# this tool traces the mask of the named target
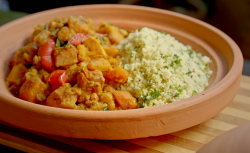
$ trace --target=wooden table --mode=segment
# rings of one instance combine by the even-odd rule
[[[232,103],[216,116],[200,124],[190,128],[177,132],[160,136],[127,140],[97,140],[79,139],[58,137],[46,135],[41,136],[37,134],[31,133],[6,125],[0,121],[0,144],[26,152],[51,152],[49,153],[58,152],[56,153],[65,152],[105,152],[112,153],[135,152],[152,153],[156,152],[181,153],[191,153],[195,152],[204,145],[221,134],[239,126],[250,122],[250,76],[242,76],[240,88],[235,98]]]

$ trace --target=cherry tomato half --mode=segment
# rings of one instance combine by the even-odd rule
[[[52,57],[53,56],[42,56],[41,58],[42,66],[47,69],[51,71],[54,71],[55,69],[54,61]]]
[[[83,40],[88,38],[90,36],[86,35],[85,35],[81,33],[77,33],[76,35],[72,37],[68,40],[68,44],[72,44],[76,46],[77,46],[82,43]]]
[[[53,71],[48,78],[49,83],[52,85],[53,91],[55,90],[65,83],[66,83],[66,71],[64,70],[55,70],[57,71]]]
[[[40,47],[38,51],[38,56],[48,56],[52,55],[53,52],[55,47],[55,43],[54,40],[48,40],[45,44]]]

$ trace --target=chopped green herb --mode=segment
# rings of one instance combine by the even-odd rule
[[[99,37],[100,43],[101,45],[105,45],[104,40],[103,39]]]
[[[165,35],[167,34],[163,31],[160,32]]]
[[[168,57],[168,55],[164,55],[164,57],[162,54],[161,58],[166,59],[164,58]]]
[[[174,54],[175,61],[173,61],[170,65],[171,67],[175,66],[176,67],[182,67],[181,63],[181,59],[178,58],[180,57],[176,54]]]
[[[193,72],[189,70],[186,74],[189,75]]]
[[[176,65],[179,65],[179,67],[181,63],[181,59],[179,59],[175,61]]]
[[[138,31],[139,33],[141,30],[141,28],[139,28]]]
[[[139,103],[138,106],[138,108],[144,108],[144,107],[142,103]]]
[[[188,53],[190,57],[192,56],[193,52],[192,50],[188,50]]]
[[[109,111],[109,109],[110,108],[106,107],[102,110],[107,111]]]
[[[173,101],[172,100],[168,100],[167,103],[172,103]]]
[[[152,91],[150,92],[151,100],[155,99],[161,95],[159,92],[156,92]]]
[[[56,47],[60,47],[61,45],[61,43],[59,39],[57,37],[56,42]]]
[[[151,96],[149,97],[151,98],[147,99],[147,95],[142,96],[143,101],[145,102],[150,101],[155,99],[161,95],[159,92],[151,91],[149,95]]]
[[[193,90],[192,96],[196,95],[197,93],[198,95],[197,91]]]
[[[179,86],[174,88],[180,93],[184,92],[183,91],[183,90],[179,84]]]
[[[176,93],[175,96],[175,97],[179,97],[180,93]]]

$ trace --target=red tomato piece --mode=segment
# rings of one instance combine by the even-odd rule
[[[55,43],[54,40],[48,40],[45,44],[40,47],[38,51],[38,56],[48,56],[52,55],[53,52],[55,47]]]
[[[85,35],[82,33],[77,33],[77,34],[69,39],[68,44],[72,44],[76,46],[77,46],[82,43],[83,40],[88,38],[89,36],[90,35]]]
[[[48,78],[49,83],[52,85],[53,90],[55,90],[65,83],[66,83],[66,71],[64,70],[55,70],[57,71],[53,71]]]
[[[53,56],[43,56],[42,55],[41,60],[43,67],[51,71],[54,71],[55,69],[54,61],[52,57]]]

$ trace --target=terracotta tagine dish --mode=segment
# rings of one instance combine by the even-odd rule
[[[214,27],[196,19],[183,15],[164,10],[140,6],[120,5],[88,5],[84,6],[77,6],[54,9],[37,13],[15,20],[0,27],[0,84],[0,120],[21,129],[37,133],[67,137],[79,138],[112,140],[123,139],[131,139],[145,137],[162,135],[178,131],[201,123],[213,117],[225,108],[235,97],[239,88],[243,64],[243,58],[240,49],[232,39],[222,32]],[[158,106],[143,108],[123,110],[103,111],[96,111],[76,110],[52,107],[25,101],[14,96],[9,90],[6,84],[6,78],[8,75],[10,62],[15,52],[28,41],[36,26],[42,23],[47,23],[52,19],[58,17],[69,17],[70,15],[75,16],[81,15],[87,18],[91,18],[94,25],[98,26],[103,21],[107,22],[122,28],[134,30],[144,27],[152,28],[158,31],[163,31],[175,37],[177,40],[185,45],[190,45],[192,49],[200,53],[209,57],[213,61],[208,65],[213,72],[209,80],[209,86],[202,92],[189,98],[176,102]]]

